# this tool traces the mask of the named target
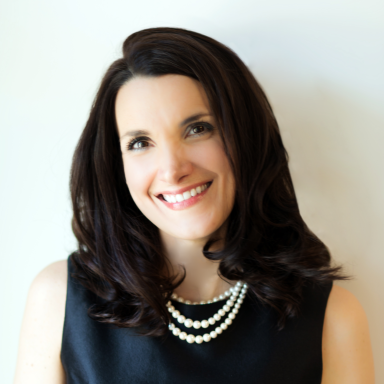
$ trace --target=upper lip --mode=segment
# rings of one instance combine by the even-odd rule
[[[208,180],[210,181],[207,181],[196,183],[192,185],[172,191],[164,191],[156,193],[155,196],[157,197],[161,195],[173,195],[182,194],[183,192],[190,191],[190,190],[208,183],[212,181],[213,180]]]

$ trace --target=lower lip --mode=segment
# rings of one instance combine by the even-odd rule
[[[200,194],[196,194],[196,196],[192,197],[187,200],[181,201],[183,202],[170,203],[161,198],[159,199],[169,208],[175,210],[181,210],[189,207],[195,204],[201,200],[203,198],[210,188],[212,184],[212,181],[209,186],[202,192]]]

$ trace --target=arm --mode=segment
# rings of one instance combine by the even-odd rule
[[[323,363],[323,371],[322,384],[374,384],[374,365],[367,318],[363,308],[359,302],[353,294],[347,290],[334,284],[328,300],[324,321],[322,345]]]
[[[20,334],[19,347],[14,384],[62,384],[66,382],[65,373],[62,366],[60,357],[62,333],[64,321],[67,283],[67,261],[63,260],[51,264],[41,271],[36,277],[30,286]]]

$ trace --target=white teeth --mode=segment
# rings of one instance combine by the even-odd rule
[[[164,200],[170,203],[172,203],[181,202],[197,195],[206,190],[208,186],[209,185],[205,184],[204,185],[196,187],[196,189],[192,189],[189,191],[184,192],[183,194],[171,195],[163,195]]]
[[[187,191],[183,193],[183,197],[185,201],[186,200],[190,198],[191,196],[191,195],[190,191]]]

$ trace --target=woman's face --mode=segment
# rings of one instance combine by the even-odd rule
[[[207,238],[221,227],[228,217],[234,204],[235,188],[233,174],[228,160],[224,152],[223,145],[214,117],[211,113],[206,95],[199,82],[186,76],[176,75],[166,75],[159,77],[135,77],[122,86],[117,95],[115,110],[126,180],[131,196],[143,214],[162,231],[176,238],[190,240]]]

